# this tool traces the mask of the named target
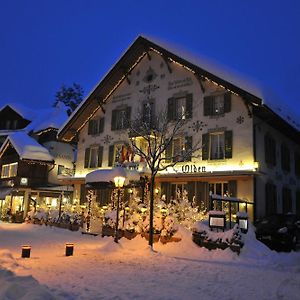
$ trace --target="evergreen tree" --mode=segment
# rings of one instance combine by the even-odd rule
[[[73,83],[73,85],[68,87],[64,85],[62,85],[60,89],[56,92],[55,97],[54,107],[60,102],[64,103],[68,108],[67,112],[69,116],[72,112],[73,112],[83,99],[83,93],[84,93],[83,89],[79,84],[75,83]]]

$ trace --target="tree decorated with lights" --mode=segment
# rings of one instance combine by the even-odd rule
[[[186,140],[186,132],[190,117],[184,106],[176,112],[175,116],[168,109],[162,110],[159,114],[155,115],[153,114],[152,103],[149,102],[143,105],[143,109],[136,114],[136,119],[132,121],[129,127],[129,138],[135,154],[141,157],[141,161],[145,162],[150,171],[150,185],[149,190],[150,194],[149,205],[149,245],[153,247],[154,217],[154,205],[155,197],[154,192],[156,175],[160,172],[168,169],[172,169],[176,164],[183,161],[190,160],[194,152],[199,149],[199,142],[196,142],[193,146],[191,142]],[[172,148],[173,141],[178,138],[184,140],[183,147],[175,153],[169,150]]]

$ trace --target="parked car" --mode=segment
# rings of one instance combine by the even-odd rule
[[[270,249],[278,251],[287,251],[296,250],[300,243],[300,218],[293,214],[275,214],[262,219],[256,222],[256,235],[257,239],[267,245]]]

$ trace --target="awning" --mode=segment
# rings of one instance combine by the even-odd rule
[[[0,189],[0,200],[4,200],[6,196],[10,194],[12,192],[13,188],[4,188]]]
[[[138,171],[134,170],[129,170],[122,167],[115,167],[117,168],[107,169],[99,169],[91,172],[86,175],[85,183],[97,183],[104,182],[108,183],[114,181],[114,177],[119,176],[125,177],[125,185],[129,183],[129,181],[136,181],[140,180],[141,175]]]

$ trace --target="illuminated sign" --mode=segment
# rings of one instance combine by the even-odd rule
[[[21,177],[20,181],[20,185],[28,185],[28,178],[22,177]]]

